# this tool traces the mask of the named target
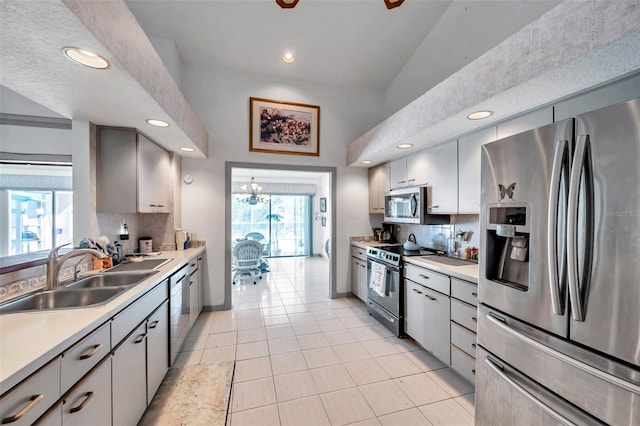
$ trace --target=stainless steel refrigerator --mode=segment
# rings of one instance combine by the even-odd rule
[[[484,145],[482,149],[482,203],[480,216],[481,242],[479,281],[478,349],[476,371],[476,425],[606,424],[619,425],[640,425],[640,98]]]

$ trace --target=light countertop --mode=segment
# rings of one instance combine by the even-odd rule
[[[174,259],[159,268],[158,272],[134,287],[124,292],[104,305],[94,307],[12,313],[0,315],[0,395],[5,392],[65,350],[75,342],[89,333],[179,269],[187,260],[205,251],[205,246],[181,251],[164,251],[157,258]]]
[[[463,280],[472,282],[477,284],[478,280],[478,264],[472,264],[461,266],[456,266],[448,265],[429,259],[437,256],[412,256],[410,257],[403,257],[403,260],[408,263],[425,268]]]
[[[430,259],[434,256],[404,256],[403,259],[406,262],[457,278],[478,284],[478,265],[473,263],[468,265],[458,266],[447,265]],[[396,246],[401,244],[399,243],[390,244],[388,243],[382,243],[375,241],[351,241],[351,245],[365,249],[369,247],[375,247]]]

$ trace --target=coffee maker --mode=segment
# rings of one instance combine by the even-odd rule
[[[394,224],[388,223],[382,223],[381,228],[381,237],[379,241],[381,242],[388,243],[392,243],[396,242],[395,233],[395,228]]]

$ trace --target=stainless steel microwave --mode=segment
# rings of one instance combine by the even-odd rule
[[[446,224],[450,223],[450,215],[435,215],[427,214],[427,210],[429,193],[429,187],[425,186],[416,186],[392,190],[385,193],[384,221],[388,223],[429,224]]]

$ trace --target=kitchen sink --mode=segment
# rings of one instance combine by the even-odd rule
[[[126,287],[111,287],[109,288],[57,289],[59,290],[46,291],[29,295],[8,303],[0,307],[0,314],[25,311],[62,309],[90,307],[94,305],[103,304],[127,289]]]
[[[139,283],[158,271],[121,272],[113,272],[103,272],[90,276],[69,284],[64,287],[68,289],[95,288],[103,288],[112,287],[131,286]]]

